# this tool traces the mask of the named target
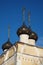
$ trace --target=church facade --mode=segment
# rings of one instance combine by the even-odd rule
[[[27,24],[23,23],[21,27],[17,30],[17,35],[19,36],[20,40],[14,44],[11,43],[9,39],[8,40],[7,42],[2,45],[3,52],[1,56],[0,54],[0,65],[43,65],[43,48],[41,48],[35,45],[36,41],[37,43],[38,37],[38,35],[29,27],[25,25]]]

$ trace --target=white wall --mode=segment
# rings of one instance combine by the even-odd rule
[[[23,35],[20,35],[20,42],[28,43],[29,35],[25,34],[21,34]]]
[[[31,39],[28,39],[28,44],[35,45],[35,40]]]

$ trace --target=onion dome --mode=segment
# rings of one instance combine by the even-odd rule
[[[38,37],[36,33],[35,32],[31,32],[30,37],[28,38],[33,39],[36,41],[37,41]]]
[[[17,34],[18,36],[22,34],[26,34],[30,35],[31,31],[30,27],[29,29],[24,23],[17,31]]]
[[[2,47],[3,51],[10,48],[12,45],[12,44],[8,38],[8,41],[2,45]]]

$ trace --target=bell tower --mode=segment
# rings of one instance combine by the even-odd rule
[[[25,23],[25,8],[22,9],[22,14],[23,16],[22,17],[23,23],[21,27],[19,29],[18,27],[17,34],[18,35],[20,39],[19,38],[19,43],[18,41],[15,45],[17,49],[17,65],[20,65],[18,64],[23,65],[33,65],[33,63],[31,63],[28,61],[27,60],[30,59],[29,54],[32,55],[30,54],[35,55],[36,53],[37,52],[33,50],[36,48],[33,48],[34,45],[35,47],[35,42],[37,41],[38,37],[36,33],[32,31],[30,24],[30,12],[28,12],[28,19],[29,25],[28,27]],[[31,52],[32,49],[33,52]],[[27,58],[28,59],[26,59],[26,58]],[[33,59],[32,58],[32,60],[33,60]],[[32,47],[31,47],[31,46],[32,46]]]
[[[25,8],[23,8],[22,11],[22,17],[23,23],[21,27],[17,30],[17,34],[20,38],[20,40],[19,41],[24,43],[28,43],[29,36],[31,32],[30,28],[27,27],[25,23]]]

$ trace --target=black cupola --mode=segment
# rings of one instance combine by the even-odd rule
[[[30,35],[31,33],[31,29],[29,28],[24,24],[19,28],[18,27],[17,34],[18,36],[22,34],[25,34]]]
[[[8,38],[8,41],[3,44],[2,47],[3,51],[10,48],[11,46],[12,48],[12,44]]]
[[[38,37],[36,33],[32,31],[29,37],[31,39],[35,39],[33,40],[37,41]]]

